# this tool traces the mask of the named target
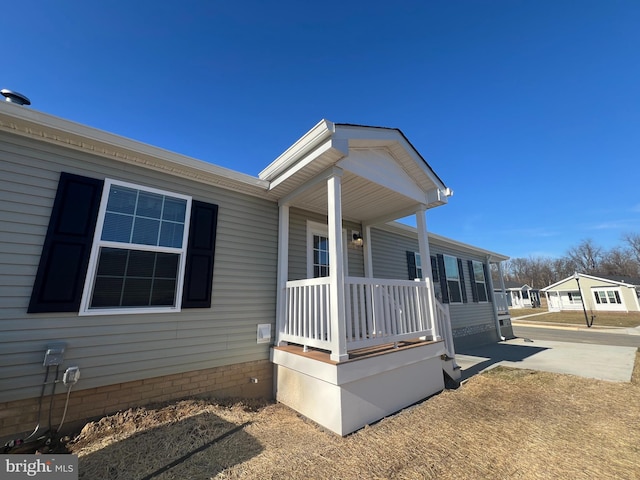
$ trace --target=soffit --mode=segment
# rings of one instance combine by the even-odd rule
[[[365,222],[371,219],[383,217],[394,218],[394,214],[418,207],[419,203],[413,199],[405,196],[399,192],[384,187],[369,181],[353,173],[346,171],[342,177],[341,184],[342,214],[345,219],[361,222]],[[291,204],[299,208],[322,214],[327,214],[328,204],[327,186],[324,181],[312,187],[296,198]]]

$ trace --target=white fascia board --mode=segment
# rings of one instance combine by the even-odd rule
[[[348,151],[348,148],[345,142],[333,139],[328,139],[325,143],[321,144],[316,148],[310,152],[307,152],[304,157],[300,158],[295,162],[290,164],[288,169],[282,172],[270,182],[269,190],[273,190],[297,173],[299,172],[327,152],[333,151],[338,153],[338,157],[346,155]]]
[[[43,140],[119,160],[124,162],[145,163],[133,160],[137,157],[147,161],[158,160],[201,173],[203,182],[209,176],[220,177],[256,189],[256,193],[267,190],[268,182],[252,176],[160,148],[101,130],[6,102],[0,102],[0,127],[5,131]]]
[[[332,136],[335,128],[333,123],[325,119],[323,119],[305,134],[263,170],[259,173],[258,177],[262,180],[270,181],[276,178],[288,169],[306,155]]]
[[[625,282],[613,280],[586,274],[579,274],[580,277],[582,277],[601,282],[620,286],[631,287],[635,287],[635,285],[629,284]],[[594,288],[599,288],[597,287],[591,287]]]
[[[505,261],[509,259],[510,257],[455,240],[431,232],[427,232],[430,245],[433,241],[433,243],[447,246],[451,246],[464,251],[489,257],[489,261],[496,262]],[[405,235],[405,236],[417,238],[417,229],[409,225],[403,224],[399,222],[391,222],[381,225],[377,225],[371,228],[377,228],[391,232]]]
[[[541,291],[545,291],[543,292],[549,291],[566,282],[570,280],[574,280],[573,275],[572,275],[553,284],[548,286],[541,289]],[[577,285],[574,289],[573,290],[577,289]],[[581,276],[581,274],[578,275]]]

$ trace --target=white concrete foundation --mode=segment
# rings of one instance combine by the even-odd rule
[[[272,360],[275,365],[276,387],[276,399],[324,427],[340,435],[346,435],[444,389],[441,355],[445,352],[443,342],[435,342],[339,363],[325,362],[276,348],[272,349]]]

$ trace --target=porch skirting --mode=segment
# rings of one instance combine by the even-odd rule
[[[441,355],[445,353],[444,341],[421,343],[368,356],[364,356],[338,363],[303,354],[286,347],[274,347],[271,351],[271,359],[275,366],[276,399],[327,429],[344,436],[443,390],[444,386]]]

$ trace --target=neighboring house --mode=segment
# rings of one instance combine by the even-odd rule
[[[530,308],[536,308],[541,306],[539,289],[534,289],[528,285],[513,281],[505,281],[504,284],[506,294],[509,308],[513,309]]]
[[[540,290],[546,294],[549,311],[580,310],[585,309],[589,311],[620,311],[624,312],[635,311],[640,311],[640,278],[605,275],[596,275],[577,274]]]
[[[511,336],[510,320],[493,300],[489,266],[507,257],[426,232],[426,210],[445,204],[451,192],[399,130],[320,122],[255,178],[16,105],[4,103],[0,104],[0,330],[0,437],[30,430],[37,424],[44,380],[60,379],[69,366],[79,366],[82,379],[74,386],[66,419],[84,419],[147,403],[197,395],[275,398],[342,436],[443,389],[443,371],[456,378],[455,350]],[[61,418],[67,391],[61,385],[54,400],[53,424]],[[414,213],[416,228],[392,222]]]

